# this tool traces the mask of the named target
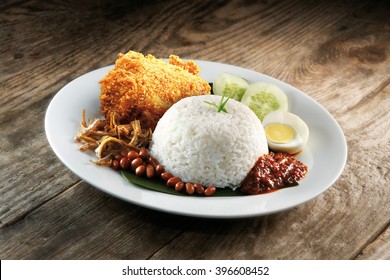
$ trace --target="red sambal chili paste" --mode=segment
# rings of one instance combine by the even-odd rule
[[[244,193],[253,195],[268,192],[288,186],[298,185],[298,181],[304,178],[308,170],[307,166],[293,157],[292,155],[285,153],[275,153],[271,152],[259,157],[254,166],[242,182],[240,190]]]

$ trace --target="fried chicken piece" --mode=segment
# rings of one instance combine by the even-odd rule
[[[102,114],[107,118],[114,113],[117,122],[123,123],[132,121],[136,119],[140,120],[143,128],[150,128],[154,129],[158,121],[168,108],[181,99],[186,97],[199,95],[210,94],[211,89],[208,83],[202,79],[199,75],[200,70],[194,61],[182,61],[178,56],[172,55],[169,58],[169,63],[150,55],[145,56],[139,52],[130,51],[125,54],[119,54],[114,67],[100,82],[101,86],[101,93],[100,97]]]

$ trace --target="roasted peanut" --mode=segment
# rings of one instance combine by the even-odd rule
[[[114,159],[112,162],[112,168],[116,170],[118,170],[120,167],[120,162],[118,160]]]
[[[142,159],[146,161],[149,157],[149,153],[148,149],[144,148],[141,148],[139,152],[139,155]]]
[[[175,190],[179,192],[183,190],[181,189],[183,189],[185,184],[183,183],[185,182],[180,181],[178,182],[177,182],[175,186]]]
[[[120,162],[120,167],[125,170],[129,168],[130,164],[129,160],[125,157],[123,157],[123,159],[122,157],[120,161],[119,164]]]
[[[169,172],[163,172],[162,174],[161,172],[161,178],[165,181],[167,181],[172,177],[174,176]]]
[[[139,157],[136,158],[131,161],[131,170],[133,170],[133,171],[139,166],[143,164],[143,160]]]
[[[204,193],[204,188],[201,184],[197,183],[195,183],[194,186],[196,193],[201,195],[202,194]]]
[[[172,177],[168,179],[167,182],[167,186],[170,187],[175,187],[176,184],[182,180],[178,177]]]
[[[149,178],[153,178],[155,174],[155,169],[153,165],[151,164],[147,164],[146,167],[146,177]]]
[[[214,186],[211,186],[207,187],[204,191],[204,195],[207,196],[212,196],[216,191],[216,187]]]
[[[148,160],[146,161],[149,163],[153,165],[153,167],[154,167],[156,168],[159,163],[158,163],[157,159],[153,158],[155,157],[149,156]]]
[[[145,165],[141,164],[143,165],[138,166],[135,170],[135,175],[140,176],[144,175],[145,173],[146,168]]]
[[[194,185],[192,184],[187,182],[185,185],[185,189],[187,194],[192,195],[195,191]]]
[[[156,170],[155,170],[157,175],[162,175],[162,172],[163,174],[165,170],[163,166],[159,164],[156,166]]]
[[[137,152],[133,150],[132,150],[128,152],[127,157],[128,158],[130,162],[139,157],[139,156],[138,152]]]

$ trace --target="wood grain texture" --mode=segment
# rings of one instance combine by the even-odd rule
[[[0,3],[0,141],[0,259],[283,259],[388,259],[390,212],[390,171],[390,112],[390,6],[388,1],[234,1],[95,1],[89,0],[47,1],[7,0]],[[341,177],[328,191],[307,203],[285,212],[251,219],[217,220],[190,218],[156,212],[117,200],[94,189],[69,171],[54,155],[47,143],[43,122],[47,106],[58,90],[73,79],[87,72],[113,63],[118,53],[132,49],[164,58],[173,53],[183,57],[224,62],[248,68],[273,76],[301,89],[323,105],[341,125],[348,143],[348,163]]]
[[[390,227],[388,227],[377,239],[367,246],[359,256],[357,256],[357,259],[370,260],[374,260],[381,259],[390,260]]]
[[[24,219],[13,225],[2,230],[0,239],[2,246],[0,253],[0,258],[25,259],[143,259],[147,258],[160,248],[168,243],[188,227],[188,221],[180,217],[172,218],[168,215],[145,209],[123,202],[102,193],[83,183],[79,183],[37,209],[28,214]]]

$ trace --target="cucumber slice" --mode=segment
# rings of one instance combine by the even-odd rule
[[[213,93],[216,95],[228,97],[234,99],[238,101],[240,101],[245,92],[248,87],[248,82],[244,79],[238,76],[232,74],[226,73],[221,73],[216,79],[213,83]]]
[[[262,82],[257,82],[259,83],[254,83],[249,86],[242,97],[241,102],[248,106],[256,115],[262,121],[267,114],[273,111],[277,110],[288,111],[288,100],[286,94],[277,86],[273,84]]]

